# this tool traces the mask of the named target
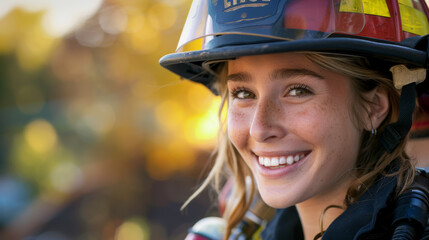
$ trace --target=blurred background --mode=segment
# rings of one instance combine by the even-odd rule
[[[217,109],[220,101],[202,86],[183,81],[160,67],[157,62],[161,56],[174,51],[191,2],[186,0],[0,0],[0,239],[63,240],[75,239],[90,240],[106,239],[125,240],[145,240],[184,239],[188,229],[199,219],[209,215],[217,215],[217,207],[209,205],[209,193],[201,194],[185,211],[180,211],[181,205],[204,177],[217,130]]]

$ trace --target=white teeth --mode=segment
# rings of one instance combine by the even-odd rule
[[[288,156],[286,160],[287,164],[289,165],[293,163],[294,161],[294,160],[293,156]]]
[[[290,165],[296,162],[297,162],[305,157],[305,154],[299,154],[301,155],[296,155],[294,156],[290,155],[286,157],[287,156],[275,157],[272,158],[268,157],[258,157],[259,164],[264,166],[267,167],[277,167],[280,165]]]
[[[297,155],[294,157],[294,161],[296,162],[299,161],[300,157],[301,156]]]
[[[263,157],[259,157],[259,163],[260,165],[264,165],[264,158]]]
[[[271,158],[265,157],[264,160],[264,165],[268,167],[269,167],[271,162],[270,159]]]
[[[275,157],[271,159],[271,166],[278,166],[279,164],[279,159]]]

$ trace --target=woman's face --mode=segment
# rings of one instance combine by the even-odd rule
[[[241,57],[228,62],[228,72],[227,85],[229,92],[228,123],[228,136],[251,170],[255,178],[260,192],[265,202],[273,207],[281,208],[290,206],[310,199],[327,198],[338,192],[338,188],[351,180],[351,172],[356,162],[361,131],[352,120],[351,110],[352,92],[351,80],[344,76],[324,69],[307,59],[303,54],[293,53],[276,54]]]

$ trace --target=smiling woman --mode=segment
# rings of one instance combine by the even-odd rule
[[[290,53],[272,55],[261,55],[241,58],[231,61],[228,66],[228,71],[233,74],[238,71],[245,71],[250,80],[244,83],[228,81],[228,89],[230,93],[228,112],[228,136],[253,173],[263,199],[271,206],[278,208],[283,208],[308,199],[312,196],[319,195],[325,199],[344,199],[344,196],[336,197],[325,197],[323,193],[336,188],[338,183],[349,182],[351,176],[349,172],[353,169],[357,156],[361,129],[354,125],[350,111],[352,93],[350,80],[339,74],[328,71],[314,64],[303,55]],[[276,76],[277,69],[283,69],[284,75],[280,78],[270,79],[266,76]],[[251,97],[244,98],[240,96],[242,92],[248,92]],[[251,67],[260,62],[257,69]],[[323,203],[318,198],[314,202]],[[280,164],[280,160],[285,163]]]
[[[378,153],[364,157],[366,151],[378,152],[382,149],[379,143],[375,140],[379,137],[369,134],[373,128],[381,129],[398,116],[388,112],[389,104],[398,108],[398,93],[384,76],[366,67],[364,58],[334,54],[298,53],[282,53],[243,57],[229,61],[226,68],[228,75],[220,86],[228,104],[228,130],[224,137],[226,142],[230,141],[232,149],[224,150],[230,152],[238,151],[237,158],[241,158],[245,164],[238,167],[242,170],[248,168],[255,180],[259,192],[266,203],[274,208],[283,208],[296,205],[301,219],[305,236],[315,236],[320,230],[319,219],[314,217],[314,213],[322,214],[327,206],[335,205],[345,208],[356,200],[374,181],[376,176],[387,174],[385,167],[376,167],[376,163],[381,166],[394,165],[401,166],[398,174],[402,180],[398,185],[398,191],[410,181],[413,172],[410,162],[401,160],[401,151],[397,151],[390,156],[384,156],[377,160]],[[343,211],[327,211],[323,222],[328,225]],[[365,150],[359,146],[368,146]],[[236,175],[241,175],[237,168]]]
[[[218,186],[225,175],[233,180],[233,190],[223,216],[227,223],[224,239],[238,235],[235,228],[248,214],[254,195],[260,195],[266,204],[278,211],[261,234],[263,239],[393,239],[399,234],[410,234],[414,240],[428,237],[427,215],[423,216],[420,224],[406,223],[407,227],[399,226],[404,219],[395,209],[405,210],[396,201],[404,202],[415,179],[427,179],[425,173],[416,173],[413,161],[406,155],[405,150],[416,98],[415,91],[416,84],[426,80],[427,40],[416,35],[429,33],[426,4],[422,1],[377,1],[377,8],[363,1],[262,1],[264,5],[252,6],[245,4],[232,7],[229,2],[197,1],[193,5],[179,45],[179,52],[163,57],[160,62],[164,67],[190,80],[204,84],[222,98],[221,109],[227,108],[226,122],[222,122],[214,166],[196,195],[212,181]],[[425,213],[429,200],[429,179],[418,188],[419,196],[410,200],[420,202],[415,207]],[[420,30],[416,31],[403,24],[416,24],[406,21],[405,16],[410,12],[424,17],[418,19]],[[204,39],[201,50],[181,52],[189,43],[198,38]],[[378,21],[385,21],[398,35],[385,34],[385,26]],[[399,26],[396,18],[401,16],[403,26]],[[419,85],[419,92],[428,91]],[[417,58],[406,59],[410,53]],[[426,55],[420,60],[416,60],[420,54]],[[406,78],[400,76],[405,72]],[[408,229],[409,224],[414,230]]]

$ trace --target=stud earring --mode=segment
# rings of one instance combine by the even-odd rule
[[[376,135],[377,133],[377,129],[372,129],[371,132],[372,135]]]

